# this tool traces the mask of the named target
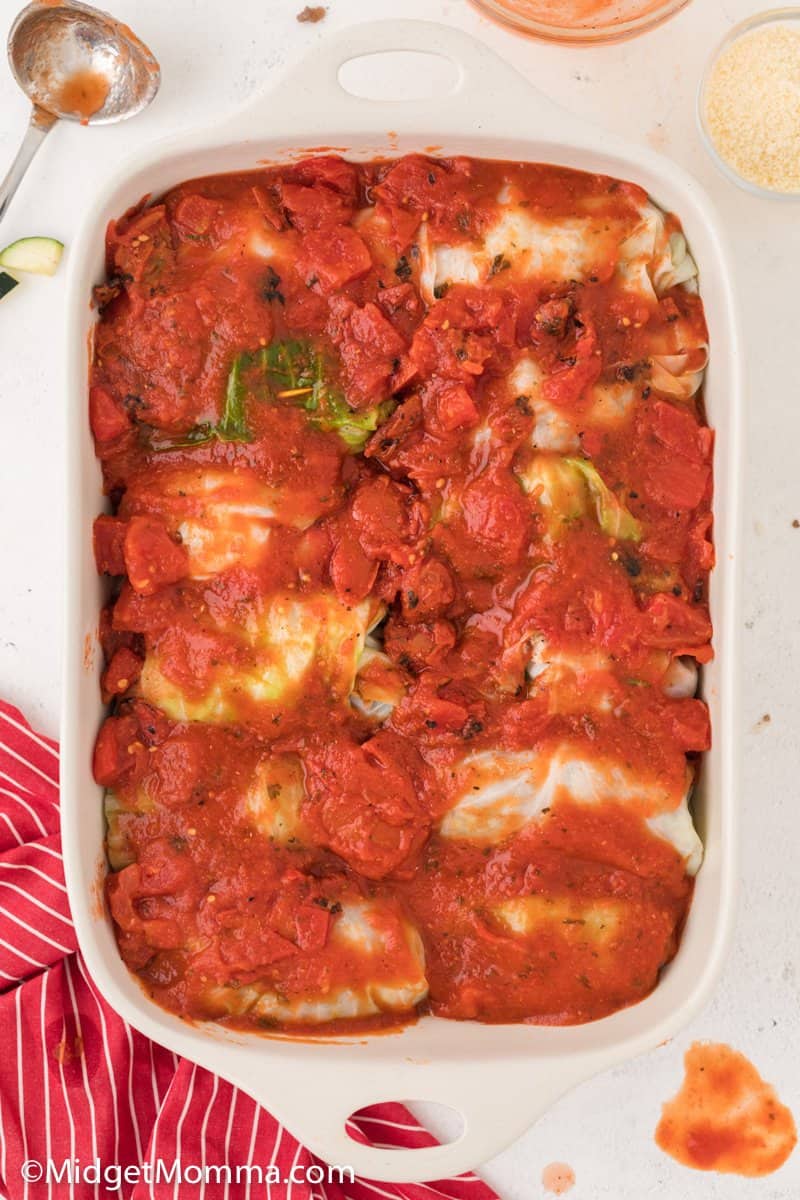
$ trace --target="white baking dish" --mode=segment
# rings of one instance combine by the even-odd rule
[[[729,269],[716,215],[699,186],[671,162],[583,123],[555,106],[481,45],[454,29],[422,22],[392,21],[359,26],[329,37],[278,84],[221,125],[163,141],[117,170],[87,215],[71,254],[67,330],[68,435],[66,680],[62,732],[63,841],[69,896],[81,948],[94,981],[118,1012],[149,1037],[237,1084],[258,1099],[317,1154],[372,1178],[410,1182],[447,1176],[481,1164],[521,1134],[556,1098],[577,1083],[672,1036],[706,1001],[717,977],[731,924],[735,860],[737,700],[739,655],[737,646],[738,504],[742,372]],[[354,160],[424,150],[434,143],[440,152],[557,163],[634,180],[681,218],[699,268],[712,345],[706,395],[710,423],[717,429],[715,527],[718,564],[711,593],[717,658],[705,671],[704,690],[713,715],[714,747],[705,760],[697,814],[706,854],[680,950],[653,994],[635,1006],[585,1026],[562,1028],[481,1025],[428,1018],[399,1033],[315,1043],[228,1032],[215,1025],[191,1025],[151,1004],[118,956],[109,919],[97,902],[97,883],[104,864],[101,797],[89,771],[93,743],[103,712],[98,689],[99,653],[87,656],[86,647],[95,643],[102,592],[91,555],[91,522],[101,505],[100,476],[88,430],[86,388],[90,288],[103,277],[105,223],[141,197],[195,176],[253,167],[263,160],[282,160],[312,146],[344,147]],[[354,56],[389,50],[426,50],[454,61],[459,75],[453,92],[434,101],[370,102],[346,94],[337,82],[340,65]],[[347,1137],[345,1119],[362,1105],[383,1100],[434,1100],[461,1111],[466,1124],[460,1139],[440,1148],[396,1151],[361,1146]]]

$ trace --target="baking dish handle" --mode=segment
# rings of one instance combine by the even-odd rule
[[[346,1065],[335,1073],[292,1071],[286,1087],[276,1086],[274,1076],[260,1097],[252,1076],[241,1085],[270,1109],[316,1156],[328,1164],[351,1169],[356,1177],[399,1183],[415,1183],[450,1178],[483,1165],[525,1132],[561,1095],[594,1072],[585,1060],[554,1058],[546,1059],[494,1061],[482,1071],[477,1063],[414,1064],[407,1061],[392,1066],[392,1095],[378,1095],[369,1073],[349,1071]],[[429,1147],[396,1149],[379,1144],[389,1140],[385,1125],[365,1126],[373,1146],[354,1139],[347,1131],[351,1115],[375,1103],[405,1100],[438,1103],[461,1115],[463,1128],[454,1141]]]
[[[241,133],[242,119],[254,119],[262,132],[279,98],[282,106],[290,106],[293,126],[301,131],[306,116],[317,126],[322,115],[326,127],[334,131],[338,117],[350,122],[357,113],[359,130],[384,132],[391,127],[391,111],[398,110],[407,117],[417,111],[424,124],[430,122],[432,104],[436,107],[437,128],[451,112],[462,129],[472,124],[476,130],[498,102],[522,105],[533,129],[557,106],[509,65],[473,37],[456,28],[425,20],[392,19],[358,24],[327,36],[284,74],[276,86],[256,96],[234,120]],[[361,56],[398,51],[410,51],[441,56],[455,64],[458,74],[454,87],[430,98],[376,100],[355,95],[344,88],[338,78],[344,63]],[[560,123],[572,120],[566,111],[558,109]]]

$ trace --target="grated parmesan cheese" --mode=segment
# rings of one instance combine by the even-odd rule
[[[722,159],[746,180],[763,188],[785,193],[800,191],[800,30],[776,23],[753,30],[732,42],[720,55],[712,69],[705,89],[704,114],[708,133]]]

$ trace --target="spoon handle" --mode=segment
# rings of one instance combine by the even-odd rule
[[[28,167],[47,134],[56,122],[57,118],[44,110],[34,106],[27,130],[16,156],[0,186],[0,218],[1,220],[16,191]]]

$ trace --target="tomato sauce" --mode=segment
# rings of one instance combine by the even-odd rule
[[[797,1144],[797,1132],[792,1114],[745,1056],[724,1044],[698,1042],[691,1046],[685,1056],[686,1077],[679,1093],[665,1105],[655,1136],[660,1148],[687,1167],[757,1177],[772,1173],[782,1166]]]
[[[69,76],[59,88],[55,101],[57,110],[78,116],[84,125],[90,118],[102,109],[108,97],[110,86],[109,79],[99,72],[88,69],[83,69]]]
[[[122,956],[156,1001],[185,1016],[268,1030],[350,1030],[408,1021],[420,1012],[493,1022],[571,1023],[591,1020],[645,997],[676,950],[701,852],[685,802],[710,735],[706,705],[695,697],[696,665],[710,658],[711,440],[699,390],[708,347],[702,305],[679,224],[632,184],[551,166],[417,156],[357,165],[323,154],[285,166],[189,181],[111,222],[91,367],[89,416],[110,505],[93,529],[96,563],[111,585],[101,624],[104,698],[111,708],[96,741],[94,774],[106,791],[109,903]]]
[[[547,1165],[542,1172],[542,1186],[546,1191],[558,1196],[566,1194],[575,1185],[575,1173],[569,1165],[561,1162],[555,1162]]]

